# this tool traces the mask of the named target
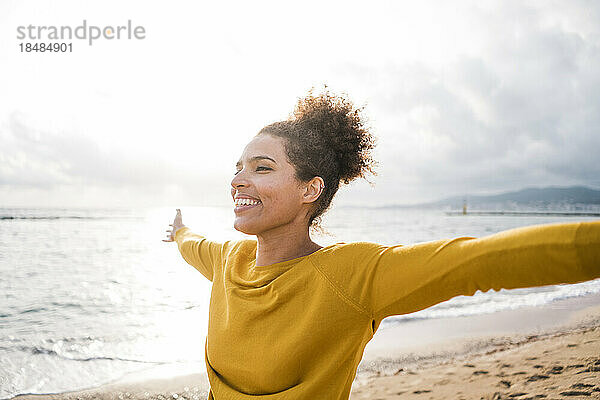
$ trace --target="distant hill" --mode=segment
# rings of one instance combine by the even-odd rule
[[[498,208],[508,209],[521,206],[528,206],[537,208],[560,207],[579,204],[594,205],[600,205],[600,190],[597,190],[582,186],[561,187],[553,186],[542,188],[526,188],[518,191],[506,192],[494,195],[472,195],[454,196],[433,202],[418,204],[410,207],[447,207],[455,209],[461,209],[464,201],[466,200],[468,208]]]

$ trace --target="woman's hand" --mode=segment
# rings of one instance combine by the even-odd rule
[[[176,209],[176,215],[174,219],[173,224],[169,224],[169,226],[173,226],[171,227],[173,228],[165,231],[170,233],[168,235],[168,239],[164,239],[161,241],[166,242],[173,242],[176,231],[180,228],[185,226],[182,222],[181,210],[180,209]]]

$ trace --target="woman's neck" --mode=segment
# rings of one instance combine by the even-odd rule
[[[304,256],[312,253],[323,247],[312,241],[307,228],[303,229],[286,229],[275,229],[265,233],[257,234],[257,244],[256,265],[264,266]]]

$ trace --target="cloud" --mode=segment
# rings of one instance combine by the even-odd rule
[[[3,146],[0,152],[0,156],[3,162],[0,172],[0,185],[31,186],[50,188],[59,184],[84,183],[112,186],[137,185],[161,185],[169,182],[174,173],[172,164],[160,159],[151,158],[137,153],[137,149],[119,149],[102,150],[96,142],[82,134],[67,132],[40,131],[26,125],[16,112],[9,118],[8,129],[3,134]]]
[[[484,35],[485,46],[472,54],[466,52],[449,59],[442,65],[416,61],[409,63],[392,62],[375,68],[365,68],[358,63],[350,67],[340,66],[339,71],[345,79],[357,81],[370,88],[370,108],[375,117],[382,147],[381,158],[387,169],[403,172],[394,177],[395,185],[383,184],[391,190],[405,191],[403,174],[411,177],[405,181],[408,185],[432,185],[439,194],[517,189],[526,185],[581,184],[600,186],[600,164],[597,157],[600,152],[600,51],[600,37],[588,31],[577,31],[577,26],[557,19],[558,9],[537,2],[535,7],[510,2],[492,10],[474,10],[466,16],[467,23],[476,26],[484,20],[486,24],[472,35]],[[591,7],[589,16],[598,15],[599,4],[585,3],[586,7],[570,10],[572,18],[585,19],[584,13]]]
[[[3,145],[0,149],[0,188],[7,197],[15,190],[53,197],[52,203],[58,203],[63,192],[63,201],[67,200],[65,193],[67,188],[76,194],[78,190],[96,194],[102,197],[96,202],[102,204],[128,204],[136,201],[151,204],[153,196],[157,204],[166,204],[169,200],[169,191],[172,195],[169,204],[184,201],[214,202],[225,199],[227,189],[227,182],[210,175],[203,174],[201,168],[194,169],[158,154],[144,152],[143,146],[127,148],[102,148],[92,139],[79,132],[54,132],[50,130],[39,130],[25,124],[20,113],[12,113],[6,128],[0,131],[0,137]],[[206,187],[218,187],[224,190],[215,191],[205,191]],[[43,199],[30,199],[40,205]],[[119,199],[111,198],[110,192],[119,197]],[[138,196],[135,200],[127,197]],[[21,200],[24,196],[16,196]],[[187,188],[184,194],[183,188]]]
[[[452,195],[496,192],[530,186],[581,184],[600,188],[600,112],[600,3],[585,1],[555,2],[446,2],[382,2],[365,7],[340,7],[331,4],[314,16],[315,31],[305,27],[313,11],[255,5],[236,17],[219,8],[192,11],[197,3],[186,2],[184,20],[175,26],[159,18],[161,7],[133,5],[147,14],[148,31],[157,33],[144,47],[98,47],[87,53],[73,53],[73,59],[55,58],[40,67],[29,58],[10,53],[9,71],[0,81],[9,89],[0,96],[3,126],[0,132],[0,188],[43,188],[54,190],[67,186],[125,189],[150,197],[179,188],[183,197],[201,203],[200,199],[225,200],[234,161],[253,132],[285,115],[312,84],[327,83],[335,91],[344,91],[359,104],[364,100],[373,132],[380,138],[375,157],[380,161],[375,189],[359,181],[339,196],[346,203],[424,202]],[[106,65],[101,59],[122,55],[124,62]],[[15,84],[14,74],[32,75],[30,79]],[[14,12],[12,22],[28,11],[22,6]],[[194,24],[199,11],[207,24]],[[48,128],[34,128],[34,120],[40,121]],[[202,50],[188,51],[196,41]],[[73,120],[76,128],[64,128]]]

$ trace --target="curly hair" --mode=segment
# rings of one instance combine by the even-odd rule
[[[356,108],[345,93],[339,96],[330,93],[325,84],[325,91],[318,95],[313,95],[314,87],[310,89],[305,97],[299,99],[293,112],[287,120],[273,123],[262,128],[257,135],[268,134],[283,138],[285,145],[285,151],[290,163],[294,166],[296,178],[304,183],[319,175],[324,181],[325,187],[318,199],[309,219],[309,227],[322,231],[321,216],[328,209],[341,183],[347,184],[359,177],[367,179],[368,173],[376,175],[374,168],[377,163],[372,157],[371,150],[375,147],[376,139],[369,131],[364,122],[365,118],[361,114],[364,108]]]

